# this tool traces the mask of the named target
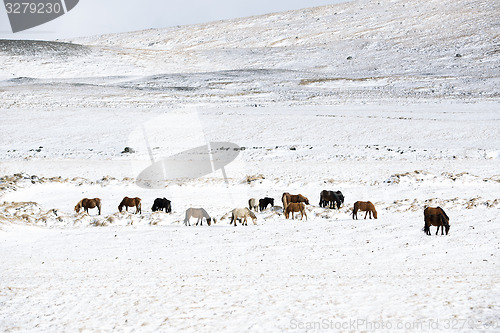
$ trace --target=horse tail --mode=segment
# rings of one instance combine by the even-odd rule
[[[283,209],[286,210],[288,204],[287,203],[287,193],[283,193],[282,198],[283,205]]]
[[[353,208],[352,215],[353,220],[357,214],[358,206],[358,202],[355,202]]]
[[[424,226],[423,230],[425,234],[430,235],[430,223],[428,223],[428,218],[426,214],[425,213],[425,209],[424,212]]]
[[[190,208],[186,210],[185,215],[184,223],[187,227],[188,221],[189,223],[190,213]]]
[[[137,211],[138,209],[139,213],[142,213],[142,208],[141,210],[142,206],[141,203],[141,199],[138,198],[137,207]]]

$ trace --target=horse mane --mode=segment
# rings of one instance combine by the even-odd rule
[[[442,208],[438,206],[439,207],[436,207],[440,209],[442,214],[443,214],[447,221],[449,221],[449,218],[445,212]]]
[[[206,219],[211,219],[211,218],[210,216],[204,208],[200,208],[200,209],[202,212],[202,213]]]

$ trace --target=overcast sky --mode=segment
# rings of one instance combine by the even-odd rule
[[[207,22],[224,19],[257,15],[294,9],[298,9],[345,2],[350,0],[253,0],[249,1],[229,0],[185,0],[181,1],[151,0],[80,0],[77,6],[66,14],[52,21],[31,29],[16,33],[12,33],[5,7],[0,5],[0,39],[38,39],[53,40],[63,38],[86,36],[139,30],[151,28],[158,28]]]

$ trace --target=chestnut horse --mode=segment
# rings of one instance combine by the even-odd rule
[[[124,197],[118,207],[119,212],[122,212],[122,208],[125,207],[127,212],[128,212],[128,207],[136,207],[136,214],[138,213],[142,213],[141,210],[141,199],[137,197],[135,198]]]
[[[292,195],[287,192],[284,192],[282,196],[283,208],[286,210],[287,205],[291,203],[299,203],[303,202],[308,205],[309,205],[309,199],[304,196],[300,194],[294,195]]]
[[[301,221],[304,216],[305,216],[307,221],[307,216],[305,211],[305,207],[304,203],[301,202],[297,203],[289,203],[286,208],[284,214],[286,219],[288,219],[290,213],[292,213],[292,219],[294,219],[294,213],[296,212],[300,212],[301,214]]]
[[[449,218],[441,207],[428,207],[424,209],[424,231],[427,235],[431,235],[430,226],[437,226],[436,236],[437,235],[440,227],[442,232],[441,235],[443,235],[444,228],[447,236],[450,228],[449,222]]]
[[[82,207],[88,215],[88,210],[94,208],[98,207],[98,215],[101,215],[101,202],[100,198],[95,198],[91,199],[85,198],[78,202],[74,209],[76,213],[80,213],[79,212]]]
[[[372,214],[375,219],[377,219],[377,212],[375,209],[374,205],[370,201],[364,202],[360,201],[356,201],[354,205],[352,216],[357,219],[357,214],[358,210],[366,212],[365,216],[365,220],[368,214],[370,219],[372,218]]]

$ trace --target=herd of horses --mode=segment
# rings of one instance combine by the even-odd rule
[[[243,225],[247,225],[249,217],[255,225],[257,217],[253,211],[257,212],[266,210],[268,206],[275,207],[274,202],[274,198],[266,197],[258,200],[254,198],[249,199],[248,203],[248,207],[232,209],[230,224],[236,226],[238,221]],[[426,207],[424,210],[424,226],[423,230],[427,235],[431,235],[430,226],[437,226],[436,236],[441,228],[441,235],[448,234],[450,227],[449,218],[441,207]],[[295,213],[300,213],[302,219],[307,217],[305,206],[309,204],[309,199],[301,194],[292,194],[285,192],[282,196],[283,212],[286,219],[295,218]],[[323,208],[338,209],[344,204],[344,197],[341,191],[331,191],[323,190],[320,194],[320,199],[319,206]],[[188,208],[185,213],[184,225],[190,226],[190,219],[193,218],[197,219],[196,225],[203,225],[203,218],[209,226],[216,223],[216,219],[211,217],[204,208]],[[373,203],[369,201],[358,201],[354,203],[352,211],[352,219],[358,219],[357,214],[358,211],[365,212],[364,220],[366,217],[377,219],[377,212]],[[99,216],[101,213],[101,200],[98,198],[89,199],[85,198],[78,202],[74,209],[77,214],[83,208],[87,214],[89,209],[97,208]],[[136,207],[135,214],[142,214],[141,203],[141,199],[137,197],[134,198],[124,197],[117,208],[121,213],[124,207],[127,212],[129,207]],[[153,212],[159,211],[172,212],[171,201],[165,198],[155,198],[152,208]]]

